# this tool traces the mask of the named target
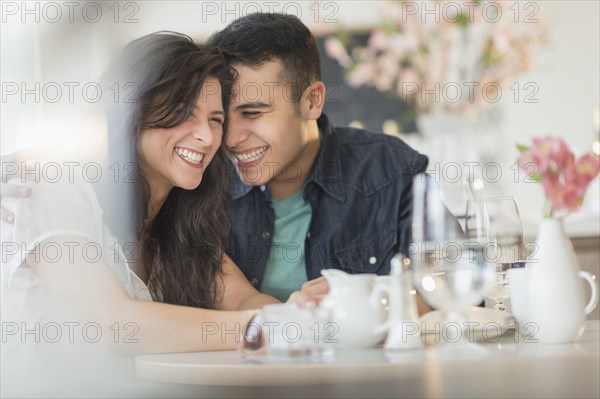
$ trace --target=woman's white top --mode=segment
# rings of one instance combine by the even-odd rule
[[[28,254],[38,254],[50,262],[54,259],[68,259],[68,251],[82,251],[91,262],[97,262],[101,259],[116,274],[131,298],[143,301],[152,301],[151,296],[147,287],[130,268],[117,240],[103,220],[103,213],[92,186],[84,181],[70,182],[64,178],[57,181],[21,182],[18,178],[8,183],[29,185],[32,189],[31,197],[25,199],[3,198],[2,205],[15,214],[14,226],[1,221],[2,254],[1,285],[2,355],[3,369],[16,370],[22,361],[33,361],[42,369],[53,366],[54,357],[69,358],[69,352],[80,352],[82,345],[90,347],[98,331],[97,326],[80,323],[45,287],[30,267],[24,262]],[[65,247],[52,241],[53,237],[76,236],[89,243],[84,246]],[[118,326],[118,333],[127,333],[123,326]],[[101,334],[115,334],[115,331],[100,331]],[[86,291],[86,286],[80,286],[82,293]],[[75,354],[73,359],[82,359]]]

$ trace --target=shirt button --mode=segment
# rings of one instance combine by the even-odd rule
[[[262,237],[265,239],[266,239],[270,238],[271,234],[267,231],[266,231],[262,233]]]
[[[257,278],[253,278],[250,282],[252,286],[257,286],[258,282],[258,279]]]
[[[377,261],[376,257],[373,256],[369,258],[369,263],[372,265],[374,265]]]
[[[266,189],[266,185],[261,185],[260,188],[260,189],[263,193]]]
[[[307,238],[311,239],[309,238],[311,238],[311,234],[309,231],[307,234]]]

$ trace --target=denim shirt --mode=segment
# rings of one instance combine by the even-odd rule
[[[298,243],[304,250],[307,276],[309,280],[319,277],[321,269],[330,268],[340,269],[350,273],[366,273],[389,274],[391,257],[398,252],[407,253],[410,234],[410,218],[412,198],[412,178],[414,174],[424,172],[428,162],[427,157],[416,152],[398,138],[354,128],[334,128],[324,114],[317,120],[322,136],[319,152],[303,188],[303,197],[312,207],[312,219],[304,243]],[[235,177],[232,189],[233,203],[230,212],[231,228],[226,252],[243,272],[253,286],[260,287],[268,258],[273,250],[281,250],[281,246],[272,250],[275,216],[271,204],[271,195],[266,186],[252,187],[244,185]]]

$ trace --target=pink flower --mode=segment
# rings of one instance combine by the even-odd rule
[[[368,46],[373,49],[379,51],[384,51],[388,46],[390,39],[387,33],[382,28],[378,28],[373,31],[370,37],[368,42]]]
[[[551,208],[552,212],[556,212],[562,210],[566,210],[571,212],[575,212],[579,209],[582,204],[584,197],[585,191],[574,185],[567,185],[562,187],[559,194],[552,203]]]
[[[518,160],[520,167],[531,174],[531,165],[537,167],[532,177],[541,182],[550,205],[547,216],[551,216],[558,211],[564,211],[575,212],[581,207],[588,185],[598,174],[600,170],[600,160],[596,154],[589,153],[576,160],[572,152],[567,145],[561,138],[548,136],[543,138],[533,138],[533,145],[529,148],[522,148],[522,153]]]
[[[600,158],[593,153],[587,153],[578,160],[574,165],[575,172],[574,173],[577,179],[577,183],[581,185],[586,185],[590,183],[598,174],[600,170]]]
[[[390,43],[390,51],[398,56],[398,58],[402,58],[418,49],[419,41],[416,35],[411,32],[404,33],[400,33],[392,36]]]
[[[511,40],[511,34],[509,30],[505,27],[501,27],[491,31],[492,44],[498,56],[502,57],[511,51],[512,45]]]
[[[371,62],[358,65],[348,76],[348,84],[352,87],[358,87],[372,81],[376,75],[375,70],[375,65]]]
[[[563,170],[573,164],[574,160],[574,155],[565,142],[560,138],[556,138],[555,140],[551,140],[548,144],[549,155],[553,161],[551,167],[553,170],[558,172]]]
[[[330,37],[325,40],[324,45],[325,50],[328,55],[338,61],[339,64],[344,67],[349,67],[352,61],[346,49],[342,43],[338,38]]]
[[[574,162],[574,155],[563,140],[561,138],[548,136],[544,138],[534,138],[532,147],[527,150],[524,155],[526,160],[535,164],[540,174],[559,173],[565,169]]]

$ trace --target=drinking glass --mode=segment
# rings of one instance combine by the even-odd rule
[[[294,304],[286,303],[282,304],[271,304],[263,306],[263,332],[266,343],[266,352],[271,362],[303,362],[307,361],[322,362],[327,361],[333,354],[333,346],[328,343],[327,334],[331,328],[331,313],[328,309],[320,308],[302,308]]]
[[[465,217],[471,227],[469,235],[465,234],[456,217],[449,212],[445,205],[443,191],[429,176],[420,174],[414,177],[413,186],[412,241],[410,248],[411,266],[413,273],[413,284],[429,304],[443,312],[445,322],[440,334],[441,344],[438,352],[444,357],[461,357],[468,354],[482,354],[482,347],[473,342],[473,334],[466,334],[468,308],[481,302],[493,283],[495,270],[494,266],[483,257],[483,249],[486,243],[485,222],[483,215],[483,204],[468,207]],[[451,330],[451,326],[455,333],[450,336]]]
[[[487,297],[495,301],[494,310],[499,311],[506,311],[505,300],[510,297],[508,286],[507,269],[525,266],[525,247],[523,239],[522,227],[517,205],[514,197],[493,197],[483,199],[483,209],[485,220],[485,228],[488,242],[485,253],[488,261],[496,265],[496,282]]]

